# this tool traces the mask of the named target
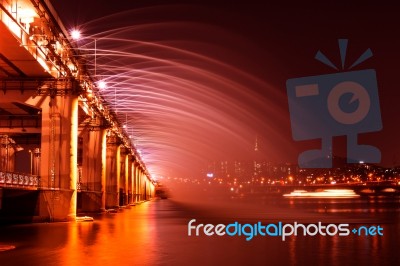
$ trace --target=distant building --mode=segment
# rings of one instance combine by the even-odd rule
[[[239,181],[256,180],[260,178],[283,178],[293,174],[297,173],[298,169],[296,165],[285,163],[276,164],[267,160],[263,154],[258,137],[256,137],[250,158],[243,160],[226,160],[209,162],[203,171],[202,176],[205,177],[205,176],[224,179],[235,178]]]

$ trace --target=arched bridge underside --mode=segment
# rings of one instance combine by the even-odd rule
[[[154,184],[145,166],[130,139],[123,130],[115,115],[101,96],[95,82],[86,69],[85,62],[68,41],[68,35],[48,1],[24,0],[15,1],[7,0],[0,0],[0,174],[0,221],[11,220],[23,220],[56,221],[73,220],[78,212],[98,212],[147,200],[154,195]]]

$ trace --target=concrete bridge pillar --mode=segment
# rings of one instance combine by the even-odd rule
[[[145,183],[145,196],[146,200],[147,200],[151,199],[152,195],[151,196],[152,192],[151,194],[152,186],[152,184],[146,175],[144,175]]]
[[[139,177],[139,189],[140,201],[146,200],[145,199],[145,192],[144,194],[145,187],[143,172],[142,166],[141,168],[140,166]]]
[[[138,171],[138,201],[142,201],[143,200],[142,191],[142,171],[141,166],[139,166]]]
[[[139,165],[135,160],[134,165],[134,202],[138,202],[140,201],[139,194]]]
[[[41,159],[40,175],[41,179],[40,210],[39,209],[40,216],[49,217],[53,221],[74,220],[76,215],[76,204],[77,196],[76,189],[78,169],[77,164],[78,109],[78,96],[68,94],[61,96],[49,96],[44,99],[47,104],[43,104],[42,113]]]
[[[106,130],[101,128],[85,131],[82,135],[83,140],[82,143],[82,158],[80,190],[80,206],[79,211],[86,212],[97,212],[105,209],[103,198],[104,197],[105,177],[104,169],[106,168],[106,159],[103,152],[106,148]]]
[[[150,198],[149,195],[149,185],[148,180],[145,174],[144,176],[144,180],[145,186],[144,184],[145,189],[144,194],[145,200],[148,200]]]
[[[151,182],[150,196],[152,199],[155,195],[155,185]]]
[[[121,148],[120,153],[121,151],[120,157],[121,155],[120,166],[120,172],[119,193],[119,206],[125,206],[127,203],[127,193],[128,177],[129,171],[128,167],[129,161],[129,156],[128,152],[125,148]]]
[[[132,156],[130,156],[129,164],[129,168],[128,185],[128,204],[130,204],[134,203],[134,177],[135,171],[134,162]]]
[[[118,208],[119,204],[119,189],[121,166],[120,168],[121,163],[121,159],[120,152],[121,149],[117,139],[115,136],[109,136],[107,142],[107,147],[106,170],[106,186],[105,205],[106,209],[113,208]]]

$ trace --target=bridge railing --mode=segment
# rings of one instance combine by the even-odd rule
[[[9,172],[4,172],[0,171],[0,187],[10,187],[23,188],[36,189],[40,187],[40,177],[38,176],[19,173]]]

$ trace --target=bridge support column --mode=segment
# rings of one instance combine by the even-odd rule
[[[138,190],[138,200],[139,202],[143,200],[142,193],[142,183],[141,172],[142,174],[141,170],[141,166],[139,164],[138,169],[138,188],[137,186]]]
[[[149,179],[148,181],[146,175],[143,175],[144,183],[144,196],[145,200],[148,200],[149,198]]]
[[[104,191],[104,187],[105,185],[103,175],[103,169],[105,169],[105,159],[103,155],[103,151],[106,145],[105,140],[107,130],[101,129],[93,131],[87,131],[83,133],[82,154],[82,171],[80,192],[80,202],[78,211],[87,212],[98,212],[106,209],[103,203]]]
[[[151,199],[154,195],[153,191],[153,187],[154,187],[152,182],[148,179],[147,178],[148,190],[148,199]]]
[[[134,203],[134,172],[135,174],[134,163],[133,158],[130,158],[129,163],[129,167],[128,184],[128,204],[130,204]]]
[[[119,206],[125,206],[127,203],[127,179],[129,172],[128,165],[129,161],[128,152],[125,148],[121,148],[121,152],[120,157],[121,155],[120,166],[120,173],[119,192]]]
[[[144,193],[145,186],[143,176],[143,170],[140,166],[139,175],[139,193],[140,201],[141,201],[145,200]]]
[[[120,163],[120,147],[115,136],[108,137],[107,150],[106,174],[106,201],[105,206],[107,209],[114,208],[119,208],[119,193],[120,171],[121,170]]]
[[[107,137],[106,130],[104,130],[101,141],[102,145],[101,156],[102,163],[101,176],[101,182],[102,186],[101,191],[102,195],[101,202],[101,206],[100,210],[105,212],[106,208],[106,194],[107,166]]]
[[[139,197],[138,186],[139,188],[138,175],[139,170],[138,168],[139,166],[137,162],[136,161],[133,163],[134,167],[134,175],[133,179],[134,181],[133,188],[134,186],[133,191],[134,201],[135,203],[139,202]]]
[[[130,188],[130,186],[129,186],[131,182],[130,183],[131,173],[131,163],[130,158],[131,156],[127,153],[125,156],[125,181],[124,190],[125,192],[124,205],[128,205],[130,203],[129,200],[129,194],[131,193]],[[129,152],[128,150],[127,152]]]
[[[57,221],[74,220],[76,216],[76,206],[77,194],[76,189],[78,169],[77,166],[77,156],[78,116],[78,98],[74,95],[66,95],[62,96],[46,97],[44,101],[48,104],[43,104],[42,113],[41,165],[40,169],[41,183],[39,206],[39,215],[44,218],[49,217],[51,221]]]

